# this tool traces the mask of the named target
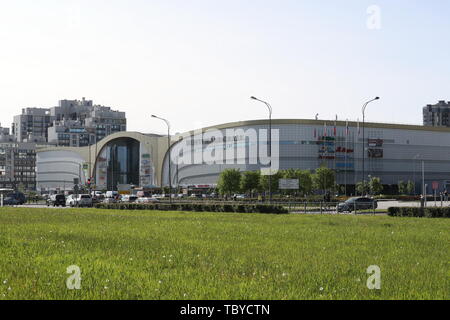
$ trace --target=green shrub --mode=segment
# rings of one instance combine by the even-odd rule
[[[450,218],[450,207],[432,207],[428,208],[414,207],[392,207],[388,209],[388,215],[395,217],[416,217],[437,218]]]
[[[287,214],[288,210],[282,206],[278,205],[255,204],[227,204],[191,203],[169,204],[164,203],[148,204],[127,203],[107,204],[101,203],[95,205],[96,208],[101,209],[128,210],[148,210],[171,211],[180,211],[211,212],[243,213],[256,213],[279,214]]]

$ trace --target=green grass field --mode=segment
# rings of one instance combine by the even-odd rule
[[[25,209],[1,208],[0,213],[0,300],[5,299],[294,299],[448,299],[450,295],[450,219],[437,219],[393,218],[385,216],[364,216],[227,214],[107,211],[92,209]],[[370,265],[377,265],[381,268],[382,290],[369,290],[365,284],[369,275],[365,272]],[[75,264],[81,268],[81,290],[66,289],[67,267]]]

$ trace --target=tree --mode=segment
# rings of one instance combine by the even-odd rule
[[[235,169],[227,169],[223,171],[222,171],[219,177],[218,186],[218,187],[220,194],[225,195],[230,195],[234,193],[236,193],[240,191],[241,183],[241,173],[239,170]]]
[[[313,187],[313,178],[311,172],[308,170],[297,170],[297,178],[299,179],[300,185],[300,191],[303,195],[307,195],[312,193]]]
[[[407,183],[403,182],[405,181],[400,180],[398,183],[398,190],[399,194],[401,194],[402,195],[407,194]]]
[[[411,195],[415,193],[415,184],[414,182],[410,180],[410,182],[409,180],[406,187],[407,193]]]
[[[244,192],[252,194],[253,193],[259,191],[260,187],[260,181],[261,175],[260,171],[246,171],[248,172],[244,172],[241,178],[241,190]]]
[[[335,172],[331,169],[328,168],[324,166],[323,166],[319,168],[318,168],[313,176],[313,180],[314,186],[317,190],[321,190],[325,192],[329,190],[334,188],[335,184]]]
[[[371,194],[376,195],[381,194],[382,190],[383,190],[383,186],[381,182],[381,179],[377,177],[372,177],[369,183],[369,187],[371,192]]]
[[[280,170],[271,176],[271,187],[272,193],[280,191],[279,190],[279,180],[283,178],[284,177],[283,173],[284,172]],[[260,182],[260,189],[268,192],[269,188],[269,175],[261,175]]]
[[[367,193],[370,187],[369,184],[370,183],[366,181],[362,182],[362,181],[357,183],[356,188],[357,193],[358,193],[362,195],[368,194]]]

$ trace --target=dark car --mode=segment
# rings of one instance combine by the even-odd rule
[[[18,205],[22,205],[26,203],[26,199],[25,195],[21,192],[15,192],[7,195],[7,198],[10,198],[15,199],[18,203]]]
[[[3,205],[7,206],[11,206],[20,205],[21,203],[16,199],[12,197],[11,197],[8,196],[3,199]]]
[[[376,209],[377,207],[377,203],[378,202],[373,199],[365,197],[355,197],[349,199],[343,203],[339,203],[337,207],[337,212],[350,212],[350,213],[354,211],[363,210]]]
[[[65,207],[66,205],[66,199],[65,195],[61,194],[57,194],[59,195],[51,195],[47,200],[47,206],[55,206],[53,207],[60,206]]]

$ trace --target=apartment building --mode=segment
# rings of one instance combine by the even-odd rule
[[[84,98],[81,100],[61,100],[58,107],[51,108],[51,115],[53,122],[48,131],[48,143],[53,145],[75,147],[82,147],[94,144],[109,135],[117,132],[126,131],[126,113],[113,110],[109,107],[94,105],[92,100],[87,100]]]
[[[46,108],[23,108],[21,114],[14,117],[12,128],[12,134],[18,142],[44,142],[48,141],[48,129],[51,124],[53,119],[50,114],[50,109]]]
[[[36,190],[36,143],[0,142],[0,188],[8,188],[28,190]]]
[[[126,131],[127,125],[126,116],[125,112],[117,111],[105,106],[94,105],[93,101],[82,98],[82,100],[60,100],[57,107],[47,108],[26,108],[22,109],[22,114],[15,116],[12,126],[12,134],[17,142],[30,142],[42,144],[47,143],[51,145],[75,147],[82,147],[94,144],[109,135],[117,132]]]
[[[445,127],[450,127],[450,103],[442,100],[437,103],[438,104],[432,105],[430,104],[423,108],[423,120],[424,126]]]

